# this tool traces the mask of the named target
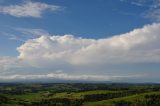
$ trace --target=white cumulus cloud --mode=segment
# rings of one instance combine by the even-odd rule
[[[65,63],[63,64],[82,65],[103,64],[113,63],[111,64],[119,63],[136,63],[134,62],[141,63],[160,62],[160,47],[159,49],[160,43],[159,44],[160,36],[160,24],[153,24],[151,25],[147,25],[142,28],[138,29],[136,29],[128,33],[123,34],[114,36],[110,38],[98,39],[99,40],[92,39],[88,39],[77,37],[72,36],[74,35],[54,36],[42,36],[38,38],[29,40],[27,41],[16,50],[18,50],[20,54],[18,58],[27,61],[32,64],[41,66],[45,64],[51,64],[49,63],[58,64]]]
[[[1,71],[6,72],[6,73],[1,74],[0,79],[6,80],[7,79],[42,79],[46,78],[50,79],[75,80],[98,80],[129,79],[132,75],[136,80],[138,77],[147,76],[147,73],[141,72],[142,75],[134,73],[129,73],[126,68],[125,73],[117,74],[117,72],[111,71],[107,69],[106,65],[111,65],[113,69],[113,66],[119,64],[135,64],[140,63],[144,64],[153,63],[160,63],[160,23],[154,23],[150,25],[146,25],[142,28],[135,29],[127,33],[113,36],[109,38],[95,39],[89,39],[78,37],[73,36],[75,35],[65,35],[61,36],[57,35],[43,35],[37,38],[27,40],[21,46],[17,48],[19,55],[16,57],[11,58],[11,57],[0,58],[0,65]],[[15,70],[13,74],[9,74],[9,72]],[[57,70],[63,70],[58,72]],[[20,71],[15,71],[18,69]]]

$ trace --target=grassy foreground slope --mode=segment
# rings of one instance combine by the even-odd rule
[[[134,95],[125,97],[115,98],[107,100],[105,100],[94,102],[87,102],[82,105],[85,106],[159,106],[160,104],[160,91],[156,92],[151,92],[147,93],[139,94]]]

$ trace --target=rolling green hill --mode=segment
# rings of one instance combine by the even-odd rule
[[[156,84],[83,84],[79,83],[77,84],[0,84],[0,106],[160,106],[160,85]]]

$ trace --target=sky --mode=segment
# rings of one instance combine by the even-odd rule
[[[124,82],[152,82],[159,83],[160,81],[160,25],[160,0],[13,0],[0,0],[0,82],[25,81],[70,81],[101,81]]]

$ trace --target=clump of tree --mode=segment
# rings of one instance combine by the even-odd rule
[[[19,102],[19,105],[24,106],[82,106],[83,100],[79,99],[75,99],[61,98],[49,98],[51,99],[45,98],[47,99],[38,100],[40,101],[35,101],[30,103],[23,101]]]
[[[84,101],[88,101],[86,102],[90,101],[88,102],[94,101],[105,100],[119,97],[123,97],[135,94],[140,93],[146,92],[144,91],[139,91],[133,90],[129,90],[127,91],[123,91],[110,93],[102,94],[97,94],[85,95],[84,97]]]
[[[4,104],[9,102],[9,98],[3,95],[0,95],[0,104]]]

